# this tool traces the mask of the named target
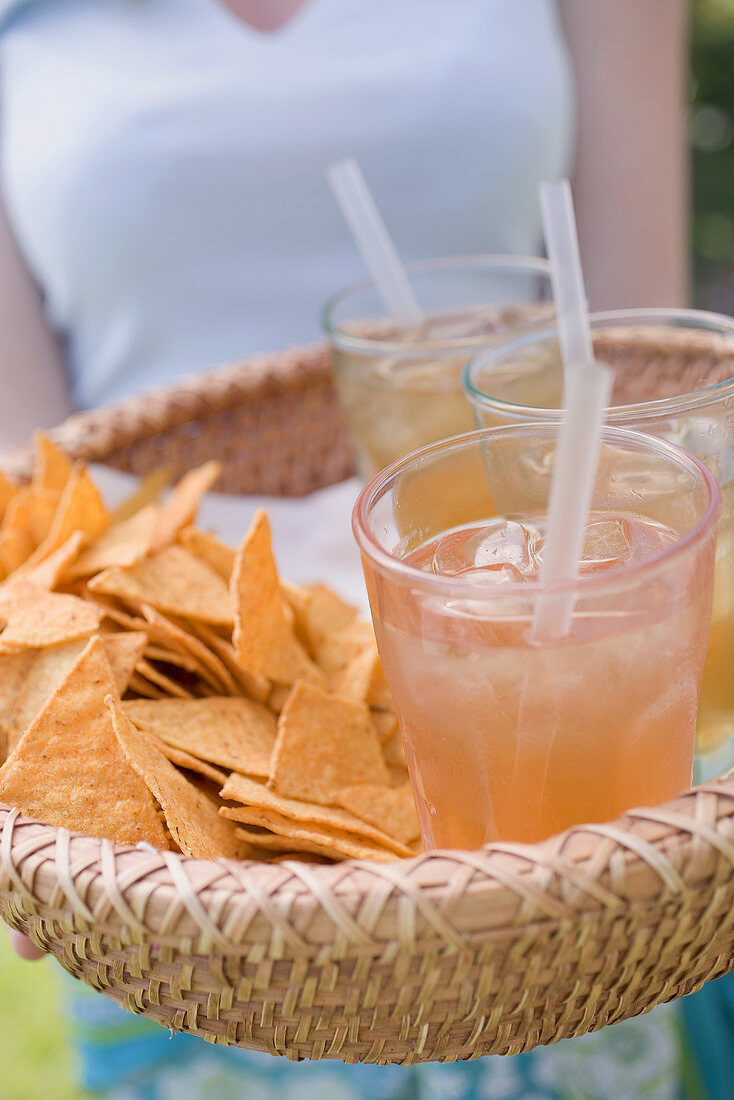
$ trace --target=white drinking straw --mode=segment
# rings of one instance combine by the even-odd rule
[[[541,201],[544,226],[551,265],[564,369],[564,416],[559,432],[550,491],[546,536],[539,578],[543,586],[571,582],[576,578],[593,494],[605,410],[609,404],[613,376],[610,370],[593,361],[593,351],[571,194],[567,181],[541,184]],[[560,593],[542,593],[536,603],[532,631],[533,641],[546,642],[566,636],[570,630],[576,596],[573,590]]]
[[[402,327],[411,327],[423,323],[424,316],[392,240],[356,161],[350,158],[332,164],[327,170],[327,176],[343,214],[385,307],[393,320]]]
[[[547,528],[539,579],[543,586],[572,581],[577,576],[592,499],[601,440],[601,433],[612,389],[613,372],[602,364],[591,363],[578,370],[569,387],[569,400],[559,435],[551,484]],[[536,604],[532,632],[533,641],[545,642],[566,636],[570,630],[576,594],[567,590],[561,593],[542,593]]]
[[[587,304],[571,190],[567,179],[541,182],[540,199],[546,247],[551,267],[551,275],[564,373],[564,388],[568,386],[571,374],[576,369],[593,361],[593,348],[588,321]],[[564,405],[569,402],[566,395]]]

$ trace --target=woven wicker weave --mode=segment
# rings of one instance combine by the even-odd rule
[[[393,864],[344,863],[333,866],[196,861],[170,853],[148,854],[28,821],[0,806],[0,912],[9,924],[26,932],[72,973],[134,1012],[213,1041],[287,1056],[405,1064],[517,1052],[604,1026],[686,993],[734,967],[734,777],[695,789],[662,808],[634,811],[613,824],[581,827],[537,846],[493,845],[481,851],[433,853]],[[212,454],[225,460],[228,489],[300,493],[342,477],[350,468],[323,353],[310,350],[221,371],[111,410],[75,418],[55,434],[71,452],[141,472],[163,460],[178,470]]]

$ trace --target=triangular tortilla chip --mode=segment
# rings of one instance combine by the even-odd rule
[[[69,574],[70,579],[89,576],[113,567],[125,568],[135,564],[144,558],[149,551],[160,510],[157,504],[149,504],[125,521],[111,526],[84,552],[74,564]]]
[[[42,593],[28,602],[7,610],[7,626],[0,636],[0,653],[8,653],[60,644],[87,637],[96,632],[103,616],[102,610],[94,605],[71,595],[50,593]]]
[[[333,674],[329,680],[329,688],[335,694],[358,701],[366,701],[371,706],[391,708],[392,700],[385,679],[375,642],[371,639],[363,650],[346,665]]]
[[[364,822],[341,808],[314,804],[304,800],[281,797],[262,783],[233,771],[228,778],[221,792],[222,798],[241,805],[222,807],[220,813],[232,820],[248,820],[242,814],[249,814],[254,809],[269,815],[275,815],[332,832],[343,833],[356,836],[401,855],[408,854],[404,845],[381,830]]]
[[[179,533],[179,542],[192,553],[214,569],[228,582],[234,565],[235,551],[210,532],[203,531],[193,526],[188,526]]]
[[[229,694],[236,695],[240,693],[234,679],[217,654],[213,653],[197,636],[146,604],[142,604],[141,609],[145,622],[150,630],[151,636],[163,644],[173,647],[194,662],[196,672],[213,690],[216,695]]]
[[[151,504],[156,504],[162,491],[170,485],[172,478],[171,468],[163,466],[145,474],[134,492],[111,512],[110,521],[111,525],[120,524],[128,520],[139,511]]]
[[[16,807],[28,816],[58,826],[123,843],[149,842],[158,848],[167,848],[167,841],[149,790],[125,761],[114,734],[110,714],[104,703],[105,696],[115,695],[115,686],[102,642],[98,637],[90,642],[0,771],[0,801]]]
[[[407,845],[419,837],[420,830],[411,787],[408,782],[400,787],[388,788],[372,785],[361,785],[344,788],[337,792],[334,798],[336,804],[362,820],[382,829],[389,834]]]
[[[300,682],[294,689],[279,718],[277,738],[272,760],[270,787],[279,794],[329,804],[339,788],[367,783],[389,786],[390,778],[377,734],[366,705],[337,697]]]
[[[35,656],[33,650],[22,653],[0,656],[0,764],[4,761],[9,753],[9,728],[17,701],[18,696],[24,685],[26,676]]]
[[[123,704],[125,712],[135,725],[152,733],[168,744],[208,761],[245,774],[267,777],[270,770],[270,760],[276,737],[276,721],[268,709],[248,699],[211,697],[190,701],[168,699],[159,701],[131,700]]]
[[[384,743],[383,751],[386,762],[390,767],[394,767],[405,768],[406,762],[402,737],[397,729]]]
[[[93,482],[85,465],[77,464],[73,469],[60,500],[48,535],[35,551],[24,567],[27,570],[44,560],[64,543],[76,531],[82,531],[92,539],[97,539],[108,526],[109,516],[100,494]]]
[[[4,515],[10,501],[19,491],[20,487],[14,482],[10,480],[4,472],[0,469],[0,520]]]
[[[243,666],[232,644],[225,639],[220,637],[213,629],[205,624],[192,622],[188,625],[211,653],[221,660],[223,666],[237,682],[231,694],[241,694],[237,689],[237,684],[246,695],[259,702],[263,702],[268,698],[271,688],[270,681],[264,677]]]
[[[34,519],[29,499],[30,489],[21,489],[9,502],[0,526],[0,562],[6,575],[10,575],[30,557],[36,545],[34,534]]]
[[[114,632],[101,635],[102,640],[119,694],[123,695],[127,689],[132,675],[137,664],[145,651],[148,641],[147,634],[140,632]]]
[[[296,586],[283,582],[283,591],[295,613],[297,630],[305,639],[305,643],[310,652],[315,653],[323,640],[344,629],[358,617],[356,608],[346,603],[324,584],[316,584],[306,587]]]
[[[398,730],[397,718],[394,712],[386,710],[371,710],[371,717],[384,751],[384,747]]]
[[[169,761],[177,766],[198,774],[209,780],[220,789],[228,777],[226,772],[211,765],[184,751],[168,745],[161,741],[157,745]]]
[[[72,463],[65,453],[60,450],[43,432],[38,431],[34,434],[33,441],[34,462],[32,480],[32,488],[39,490],[49,490],[58,494],[62,493],[71,475],[72,469]]]
[[[329,634],[324,634],[314,639],[313,650],[316,662],[325,674],[330,682],[351,663],[359,658],[368,650],[373,653],[377,650],[372,624],[364,620],[356,618],[351,622]]]
[[[248,818],[248,823],[271,832],[271,837],[279,836],[288,842],[284,849],[306,845],[305,850],[324,855],[336,860],[348,859],[364,859],[385,862],[393,862],[397,855],[382,847],[369,844],[360,838],[320,829],[310,824],[298,823],[274,814],[265,814],[252,811]],[[251,842],[248,832],[240,827],[236,830],[238,836]],[[261,842],[263,847],[276,847],[273,843]]]
[[[286,684],[292,684],[299,680],[320,684],[324,682],[323,677],[296,638],[287,614],[272,551],[270,528],[266,514],[259,510],[237,553],[230,585],[235,611],[235,620],[233,641],[239,657],[244,666],[270,679]]]
[[[177,682],[143,658],[138,663],[136,667],[136,673],[143,677],[161,689],[166,695],[175,697],[180,701],[194,700],[194,695],[186,688]]]
[[[63,580],[67,579],[71,567],[78,557],[87,540],[87,536],[81,531],[75,531],[61,546],[41,562],[22,574],[23,579],[41,588],[52,590]]]
[[[228,627],[233,625],[233,611],[232,602],[226,585],[220,576],[181,546],[172,545],[126,569],[111,568],[91,579],[88,586],[92,592],[115,596],[123,600],[143,602],[168,613]]]
[[[13,750],[49,698],[69,673],[88,643],[83,639],[63,645],[56,645],[43,649],[30,651],[31,662],[28,667],[7,726],[7,740],[8,754]],[[122,694],[127,689],[133,670],[147,643],[147,635],[138,633],[113,633],[100,635],[118,692]]]
[[[52,526],[60,498],[58,494],[48,490],[37,490],[29,489],[25,491],[24,502],[33,538],[36,545],[40,545],[46,538]]]
[[[0,532],[0,566],[5,576],[13,574],[28,558],[33,551],[33,538],[29,531],[14,528]]]
[[[237,858],[241,846],[232,823],[223,819],[212,802],[181,775],[158,748],[153,736],[136,728],[127,718],[119,702],[110,695],[108,705],[119,744],[129,764],[144,781],[162,808],[171,835],[184,854],[202,859]]]
[[[160,550],[175,542],[180,530],[193,522],[202,496],[210,490],[221,474],[221,464],[215,461],[209,461],[200,467],[189,471],[174,488],[162,507],[150,549],[154,551]]]

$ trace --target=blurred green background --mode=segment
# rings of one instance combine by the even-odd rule
[[[692,155],[692,247],[694,304],[698,307],[734,314],[734,0],[694,0],[691,36],[691,102],[689,123]]]
[[[690,136],[692,153],[692,263],[695,306],[734,314],[734,0],[696,0],[692,3]],[[0,1100],[32,1100],[36,1097],[47,1097],[51,1100],[80,1100],[87,1095],[74,1088],[70,1054],[65,1041],[64,1022],[57,1006],[57,976],[50,960],[31,966],[12,957],[6,937],[0,929]]]

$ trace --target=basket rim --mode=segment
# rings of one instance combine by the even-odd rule
[[[264,935],[241,924],[254,905],[272,927],[287,910],[289,928],[298,923],[297,914],[317,903],[323,916],[353,943],[365,940],[349,913],[368,893],[382,892],[380,940],[405,933],[398,928],[400,898],[407,896],[432,930],[456,951],[487,936],[518,934],[518,923],[507,915],[523,909],[524,923],[594,919],[610,909],[657,906],[706,882],[721,855],[734,869],[734,772],[691,789],[659,807],[633,809],[613,822],[580,825],[534,845],[494,843],[476,851],[436,850],[388,863],[348,860],[331,865],[313,865],[295,859],[274,863],[251,860],[201,860],[170,852],[153,852],[75,833],[24,817],[17,809],[0,805],[0,890],[13,892],[16,902],[31,909],[65,900],[83,929],[105,922],[112,912],[144,938],[172,932],[160,919],[178,907],[175,941],[186,935],[236,954]],[[467,875],[461,898],[474,898],[467,913],[455,901],[448,911],[442,903],[447,884],[461,867]],[[223,932],[207,910],[221,911],[226,899],[227,924],[240,932]],[[310,940],[289,945],[303,952]]]

